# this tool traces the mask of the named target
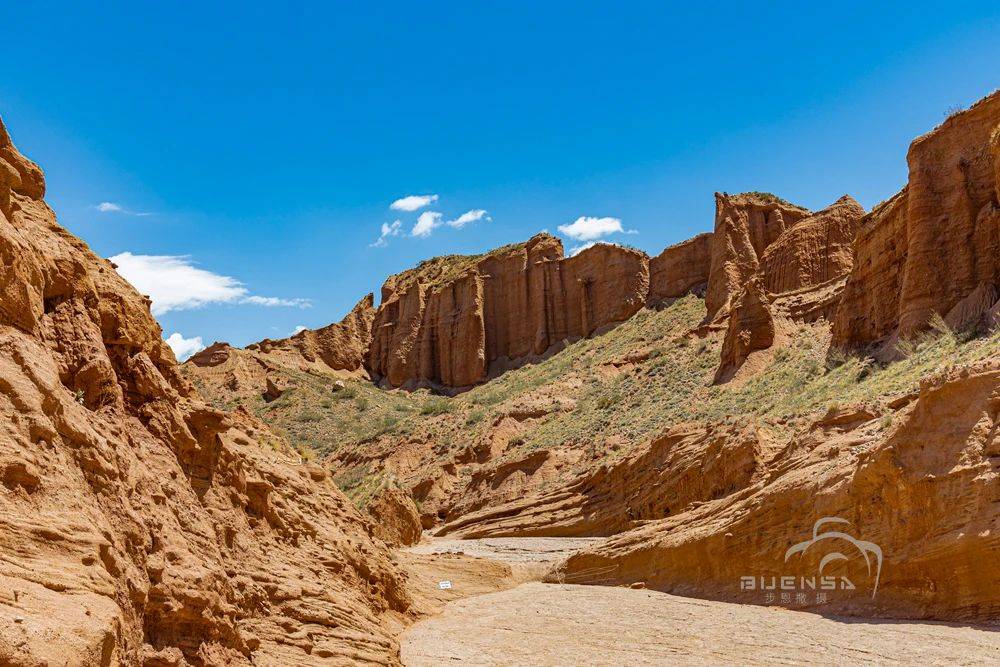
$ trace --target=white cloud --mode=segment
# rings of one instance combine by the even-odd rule
[[[411,236],[426,238],[437,228],[446,225],[460,230],[467,225],[479,221],[492,221],[487,211],[482,209],[472,209],[452,220],[444,220],[442,213],[434,211],[426,211],[421,213],[411,232]]]
[[[392,224],[382,223],[381,228],[381,234],[379,238],[369,246],[371,247],[384,247],[388,244],[387,239],[401,234],[402,221],[397,219]]]
[[[429,195],[409,195],[396,200],[390,205],[390,209],[401,211],[412,212],[430,205],[438,201],[439,197],[437,194],[431,194]]]
[[[147,212],[132,211],[125,208],[119,204],[114,202],[105,201],[96,205],[94,208],[100,212],[105,213],[112,213],[143,217],[151,214]]]
[[[587,249],[592,247],[597,244],[596,240],[570,248],[570,256],[575,256]]]
[[[620,219],[611,217],[585,217],[581,216],[574,223],[567,225],[559,225],[558,230],[562,234],[578,241],[593,241],[605,236],[615,233],[625,233]]]
[[[128,281],[141,293],[148,295],[152,301],[151,310],[154,315],[161,315],[171,311],[197,308],[210,304],[248,304],[264,306],[289,306],[305,308],[311,306],[307,299],[289,299],[252,295],[240,281],[231,277],[217,274],[194,266],[187,256],[134,255],[128,251],[109,258],[117,265],[117,272]]]
[[[307,327],[303,325],[296,325],[293,331],[292,335],[298,334],[299,333],[305,330],[307,330]]]
[[[240,303],[270,307],[288,307],[311,308],[312,304],[308,299],[294,298],[267,297],[255,295],[250,295],[239,300]]]
[[[442,226],[442,212],[426,211],[420,215],[417,222],[414,226],[411,232],[412,236],[421,237],[428,237],[436,227]]]
[[[184,338],[180,333],[176,332],[164,340],[173,351],[175,356],[179,361],[183,361],[205,348],[200,336],[189,338]]]
[[[490,221],[492,220],[487,211],[482,209],[475,209],[466,212],[454,220],[450,220],[445,223],[454,228],[459,229],[463,228],[465,225],[476,222],[481,220]]]

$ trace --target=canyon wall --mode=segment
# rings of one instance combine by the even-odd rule
[[[1000,121],[1000,92],[996,92],[965,111],[954,114],[935,130],[915,140],[908,151],[909,183],[895,198],[875,209],[864,221],[856,243],[857,264],[850,276],[833,329],[835,346],[857,349],[894,335],[906,338],[925,328],[934,314],[945,316],[976,288],[995,288],[1000,281],[1000,203],[1000,185],[997,181]]]
[[[703,233],[667,248],[658,255],[649,260],[650,286],[646,305],[655,306],[669,299],[678,298],[690,292],[707,286],[710,270],[712,246],[712,233]]]
[[[846,195],[827,208],[803,218],[785,231],[766,249],[761,259],[762,286],[768,293],[777,294],[806,289],[847,276],[854,264],[853,243],[861,220],[865,214],[864,208],[852,198]]]
[[[675,594],[756,604],[773,604],[828,613],[993,623],[1000,617],[1000,572],[993,565],[1000,542],[998,503],[1000,499],[998,412],[1000,405],[1000,364],[993,359],[974,367],[925,379],[915,400],[898,402],[888,431],[875,427],[887,418],[855,407],[828,414],[803,428],[767,465],[768,472],[759,482],[707,502],[689,504],[679,512],[621,534],[595,548],[570,557],[549,576],[551,580],[584,583],[597,572],[603,583],[626,584],[641,580],[646,586]],[[776,584],[771,602],[762,586],[771,586],[772,578],[789,577],[788,597],[779,598]],[[835,579],[833,590],[809,589],[801,578],[815,581],[819,573]],[[816,536],[827,533],[838,540],[809,549]],[[790,556],[789,546],[806,545]],[[841,577],[847,577],[855,588],[848,588]]]
[[[649,288],[649,263],[645,253],[602,243],[566,259],[560,241],[544,233],[524,243],[502,248],[483,256],[439,258],[388,280],[383,287],[383,301],[374,317],[368,363],[371,373],[394,387],[427,384],[463,388],[486,380],[491,374],[539,357],[559,345],[590,335],[603,328],[628,319],[645,304]]]
[[[745,421],[734,425],[682,424],[657,437],[620,462],[595,466],[568,483],[545,491],[526,495],[513,502],[488,506],[466,514],[437,528],[435,535],[451,535],[467,538],[518,536],[609,536],[640,526],[646,522],[686,511],[692,505],[728,495],[758,483],[767,472],[766,461],[774,452],[755,424]]]
[[[721,318],[728,314],[729,305],[742,287],[760,269],[760,258],[764,252],[784,231],[809,214],[808,210],[766,193],[747,193],[732,195],[716,192],[716,213],[710,261],[708,285],[706,295],[707,320]]]
[[[371,342],[372,323],[374,318],[373,295],[369,293],[355,305],[349,314],[340,321],[314,330],[304,329],[285,339],[275,340],[265,339],[246,348],[267,355],[292,359],[298,357],[310,364],[320,363],[332,370],[355,371],[361,370]]]
[[[728,310],[729,316],[724,322],[726,329],[716,381],[723,382],[732,379],[753,352],[767,349],[782,341],[783,331],[792,329],[791,323],[832,318],[841,295],[844,280],[854,266],[854,239],[866,211],[853,199],[846,195],[826,209],[800,217],[790,225],[784,221],[798,216],[771,212],[774,232],[783,222],[784,228],[757,256],[752,239],[766,237],[763,231],[753,231],[754,214],[760,215],[758,202],[751,200],[750,204],[727,198],[719,208],[722,219],[717,221],[717,228],[725,229],[730,246],[744,248],[745,252],[726,256],[744,259],[729,261],[725,272],[712,277],[729,282],[709,283],[709,293],[726,294],[715,316],[717,324]],[[758,221],[756,228],[766,230],[766,225]]]
[[[118,275],[114,266],[59,226],[45,202],[42,172],[17,152],[0,123],[0,556],[0,665],[127,665],[385,663],[398,662],[398,647],[388,623],[409,607],[409,595],[384,543],[369,536],[372,528],[319,467],[302,465],[287,445],[247,412],[224,413],[207,406],[182,376],[145,299]]]

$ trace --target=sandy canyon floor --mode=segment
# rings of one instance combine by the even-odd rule
[[[647,590],[605,586],[539,583],[539,579],[550,564],[594,540],[567,538],[503,538],[476,540],[429,540],[400,554],[429,595],[439,598],[439,613],[413,625],[401,638],[402,663],[414,666],[452,664],[491,665],[754,664],[1000,664],[1000,633],[986,629],[939,623],[881,621],[828,617],[774,607],[743,605],[686,598]],[[440,581],[451,581],[453,588],[440,590]]]

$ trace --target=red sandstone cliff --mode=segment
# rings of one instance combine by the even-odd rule
[[[682,595],[764,604],[763,590],[745,590],[741,578],[815,577],[817,572],[850,578],[857,588],[850,591],[838,585],[821,603],[814,594],[773,602],[822,612],[995,623],[1000,613],[1000,571],[993,566],[998,544],[1000,481],[995,462],[1000,453],[996,407],[1000,398],[1000,367],[994,359],[970,369],[925,380],[916,401],[897,408],[892,428],[884,432],[877,427],[878,416],[858,408],[829,414],[805,428],[765,466],[769,472],[755,484],[735,487],[731,493],[708,502],[687,504],[680,512],[622,534],[591,550],[570,557],[550,578],[586,582],[589,573],[601,572],[602,581],[615,583],[645,582],[646,586]],[[849,542],[824,543],[792,559],[785,557],[790,546],[810,539],[817,520],[832,516],[847,522],[827,525],[821,532],[836,530],[879,547],[878,571],[870,553],[871,570]],[[839,565],[823,565],[819,559],[839,547],[845,548]]]
[[[903,191],[871,212],[865,219],[855,245],[856,265],[850,276],[833,328],[834,342],[839,347],[862,347],[896,334],[905,338],[925,327],[934,313],[944,316],[978,288],[986,291],[1000,283],[1000,200],[998,132],[1000,128],[1000,92],[994,93],[965,111],[949,117],[941,126],[914,141],[908,153],[909,183]]]
[[[760,258],[764,252],[784,231],[809,214],[808,210],[786,202],[772,195],[761,193],[746,193],[733,195],[716,193],[716,206],[715,229],[713,233],[708,284],[706,295],[707,320],[726,316],[731,302],[742,287],[760,268]]]
[[[0,648],[0,665],[314,664],[326,661],[391,663],[398,660],[395,640],[383,619],[408,607],[408,595],[383,543],[369,536],[370,527],[320,468],[299,465],[286,446],[248,413],[224,413],[206,406],[181,375],[144,298],[122,279],[112,266],[59,226],[45,202],[42,172],[17,152],[0,123]]]
[[[734,262],[713,278],[724,281],[721,285],[710,280],[708,293],[728,294],[729,316],[716,381],[723,382],[732,378],[752,352],[769,348],[780,339],[786,322],[812,321],[821,317],[830,318],[839,300],[844,280],[854,265],[854,239],[864,213],[863,208],[849,196],[844,196],[828,208],[801,218],[780,232],[758,258],[750,245],[743,243],[745,254],[737,253],[732,257],[746,257],[754,261]],[[728,199],[726,205],[718,207],[723,218],[716,226],[726,229],[729,239],[750,239],[764,235],[749,226],[754,217],[749,214],[732,214],[732,200]],[[783,221],[790,217],[774,213],[774,219]],[[720,307],[717,319],[725,315],[725,307]],[[733,280],[738,274],[740,283]]]
[[[654,306],[670,299],[680,297],[690,292],[707,286],[711,263],[712,241],[712,233],[703,233],[667,248],[649,261],[650,284],[647,300],[647,305]]]
[[[371,342],[371,330],[374,317],[373,294],[368,294],[356,304],[349,314],[340,321],[315,330],[305,329],[286,339],[276,340],[265,339],[259,343],[248,346],[247,350],[256,350],[264,354],[279,356],[291,356],[300,355],[306,362],[313,363],[320,362],[332,370],[357,371],[362,368],[364,359]]]
[[[602,328],[628,319],[645,304],[649,288],[649,259],[638,251],[602,243],[565,259],[560,241],[544,233],[523,244],[508,246],[483,256],[438,258],[418,268],[390,278],[383,287],[383,301],[374,318],[368,362],[370,371],[393,387],[423,383],[455,387],[469,386],[485,380],[491,373],[539,356],[565,342],[588,336]]]

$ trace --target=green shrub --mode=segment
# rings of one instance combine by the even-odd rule
[[[438,415],[452,412],[455,406],[451,400],[439,397],[435,397],[428,400],[420,407],[420,415]]]

